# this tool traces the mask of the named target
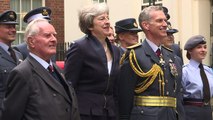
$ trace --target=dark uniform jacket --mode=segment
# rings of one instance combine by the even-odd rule
[[[17,52],[19,51],[14,50],[16,57],[17,61],[16,59],[16,63],[9,54],[4,50],[2,49],[4,48],[0,47],[0,115],[1,113],[2,107],[2,103],[6,89],[6,85],[8,76],[11,70],[21,62],[23,58],[21,54],[22,53]]]
[[[128,55],[125,56],[127,56],[124,60],[124,62],[121,67],[120,74],[119,85],[119,108],[120,120],[177,120],[177,117],[181,118],[179,119],[184,119],[183,113],[182,96],[180,91],[181,89],[181,78],[182,74],[180,62],[176,60],[173,53],[162,47],[161,51],[163,55],[163,58],[165,62],[163,66],[159,63],[159,58],[149,45],[145,39],[144,42],[141,44],[131,49],[134,49],[136,57],[138,64],[143,72],[148,72],[152,67],[155,63],[163,68],[165,84],[165,89],[163,94],[159,92],[159,77],[156,77],[154,81],[146,90],[141,93],[137,93],[134,91],[137,85],[141,84],[146,78],[141,77],[135,74],[135,73],[130,65],[130,61]],[[142,106],[138,106],[134,105],[134,96],[158,96],[162,95],[177,98],[177,110],[171,107],[160,107]],[[171,63],[176,66],[176,69],[178,73],[178,76],[174,77],[171,73],[170,64],[168,63]],[[128,50],[126,54],[128,54],[130,50]]]
[[[19,65],[12,70],[8,80],[7,88],[8,87],[6,94],[5,99],[3,103],[4,107],[1,120],[80,120],[79,115],[77,104],[76,96],[75,95],[74,90],[71,85],[66,82],[63,78],[62,73],[60,73],[56,65],[54,65],[56,71],[59,75],[64,84],[64,87],[39,63],[33,58],[34,57],[29,56]],[[65,89],[66,86],[66,91]]]
[[[28,50],[26,42],[24,42],[18,45],[14,46],[14,50],[15,49],[20,52],[23,56],[24,60],[29,54],[29,50]]]
[[[90,35],[86,35],[86,36],[78,40],[73,43],[68,51],[67,55],[67,59],[65,63],[65,76],[68,81],[71,81],[76,91],[77,96],[80,110],[80,114],[85,115],[91,115],[102,116],[104,115],[103,110],[107,110],[109,116],[115,116],[115,100],[114,93],[116,88],[115,83],[118,77],[119,67],[119,60],[120,56],[119,49],[113,45],[106,39],[109,49],[112,55],[112,66],[110,74],[108,74],[107,60],[104,49],[101,44],[94,36]]]
[[[171,50],[172,49],[174,54],[176,54],[181,60],[183,64],[183,62],[182,52],[179,45],[178,44],[174,44],[171,46]]]
[[[28,57],[29,53],[29,51],[27,47],[27,43],[25,42],[22,43],[14,46],[13,47],[13,48],[20,52],[22,55],[24,60],[25,59]],[[51,60],[54,62],[56,62],[56,55],[55,55],[51,57]]]

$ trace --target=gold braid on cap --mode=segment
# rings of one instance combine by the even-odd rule
[[[142,77],[146,77],[145,81],[144,81],[140,83],[136,86],[135,91],[137,93],[141,93],[145,91],[155,80],[158,75],[159,79],[159,91],[160,95],[164,95],[164,82],[161,81],[164,81],[164,74],[160,66],[156,64],[153,65],[151,69],[147,72],[146,73],[144,72],[143,71],[140,67],[137,61],[134,49],[133,48],[130,52],[129,57],[130,65],[133,70],[138,76]]]

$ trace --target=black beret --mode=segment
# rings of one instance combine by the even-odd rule
[[[139,32],[143,30],[139,29],[135,19],[133,18],[127,18],[129,19],[124,19],[119,21],[115,23],[115,30],[116,34],[123,32],[131,31],[135,32]]]
[[[17,17],[16,13],[14,11],[10,10],[3,12],[0,16],[0,24],[18,24],[17,20],[16,22]]]
[[[193,36],[190,38],[189,39],[186,43],[184,47],[184,50],[189,50],[195,47],[200,44],[206,44],[205,38],[203,36],[199,35],[194,35],[196,36]]]
[[[51,18],[50,17],[51,13],[51,9],[47,7],[40,7],[35,9],[34,9],[29,12],[24,16],[23,21],[26,23],[28,23],[35,19],[39,18],[43,18],[49,20],[50,22]]]

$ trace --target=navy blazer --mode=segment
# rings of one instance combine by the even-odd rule
[[[76,91],[77,96],[80,110],[80,114],[88,115],[92,115],[103,116],[103,109],[107,109],[110,116],[115,116],[115,99],[114,95],[117,87],[115,85],[118,76],[119,70],[119,61],[120,53],[118,48],[112,44],[106,39],[107,44],[112,55],[112,68],[110,74],[108,74],[107,60],[104,49],[99,41],[94,36],[90,35],[86,35],[86,36],[74,42],[70,47],[67,53],[67,59],[65,63],[65,76],[68,81],[71,81]]]

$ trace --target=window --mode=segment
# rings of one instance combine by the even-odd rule
[[[16,37],[16,41],[13,42],[13,44],[18,44],[23,42],[24,40],[24,32],[27,25],[27,24],[23,22],[23,18],[26,14],[28,12],[33,9],[38,8],[36,7],[40,7],[44,4],[41,3],[44,3],[44,0],[10,0],[10,8],[16,12],[17,14],[17,22],[20,24],[16,25],[17,34]]]
[[[144,8],[154,4],[155,5],[163,6],[162,5],[162,0],[142,0],[142,3],[141,10],[144,9]]]
[[[93,3],[99,3],[106,2],[107,4],[107,0],[93,0]]]

